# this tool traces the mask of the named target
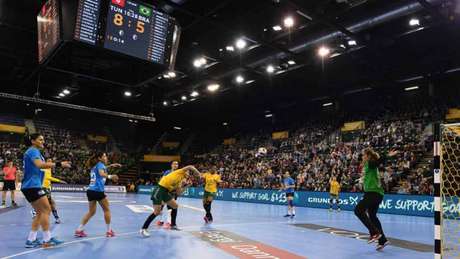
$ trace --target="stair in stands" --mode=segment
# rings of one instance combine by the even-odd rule
[[[137,179],[139,175],[137,166],[134,166],[130,168],[125,172],[118,175],[119,179],[119,184],[123,185],[127,185],[128,182],[135,182]]]

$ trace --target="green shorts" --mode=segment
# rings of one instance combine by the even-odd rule
[[[163,202],[166,203],[173,199],[173,197],[169,191],[169,190],[165,188],[162,186],[156,186],[158,187],[154,188],[152,194],[151,199],[154,205],[161,205]]]
[[[208,198],[209,197],[213,197],[213,199],[216,195],[216,192],[210,192],[204,191],[203,198],[204,199]]]

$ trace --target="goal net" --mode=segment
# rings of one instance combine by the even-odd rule
[[[439,173],[440,191],[440,239],[441,256],[443,259],[452,258],[460,258],[460,205],[459,201],[460,189],[460,124],[444,124],[439,127],[440,138],[438,147],[440,147],[439,160],[440,169]],[[435,183],[436,186],[436,178]]]

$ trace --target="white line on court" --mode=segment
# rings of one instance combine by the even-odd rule
[[[76,240],[63,243],[63,244],[53,248],[38,248],[29,250],[19,253],[3,257],[0,258],[1,259],[8,259],[20,256],[29,254],[43,250],[57,249],[61,247],[69,246],[69,245],[83,242],[87,241],[92,240],[104,239],[108,237],[105,236],[98,236],[94,237],[81,239]],[[220,224],[212,225],[210,226],[219,227],[237,225],[244,225],[251,224],[249,225],[258,224],[271,224],[286,223],[285,221],[283,222],[250,222],[242,223],[224,224]],[[131,231],[133,232],[128,232],[117,234],[115,238],[123,236],[128,236],[132,235],[137,234],[140,232],[138,231]],[[192,229],[196,228],[203,227],[203,225],[198,225],[194,226],[190,226],[182,227],[182,229]]]
[[[206,212],[204,209],[195,207],[194,206],[184,205],[182,204],[178,206],[190,209],[197,211],[204,212]]]

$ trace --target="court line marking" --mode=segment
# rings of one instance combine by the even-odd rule
[[[180,207],[182,207],[190,209],[201,212],[206,212],[204,209],[188,205],[185,205],[181,204]]]
[[[29,250],[15,254],[3,257],[0,258],[1,259],[8,259],[20,256],[25,255],[44,250],[58,249],[58,248],[67,246],[73,244],[79,243],[92,240],[104,239],[107,238],[105,235],[103,236],[99,236],[87,238],[66,242],[56,247],[50,248],[38,248]],[[248,222],[244,223],[224,224],[222,224],[210,225],[210,227],[216,226],[217,227],[236,225],[259,224],[267,224],[282,223],[286,223],[284,222]],[[128,232],[117,234],[115,238],[123,236],[129,236],[135,234],[139,234],[139,231],[130,231],[132,232]],[[194,226],[187,226],[181,228],[183,229],[190,229],[202,227],[205,225],[196,225]]]

